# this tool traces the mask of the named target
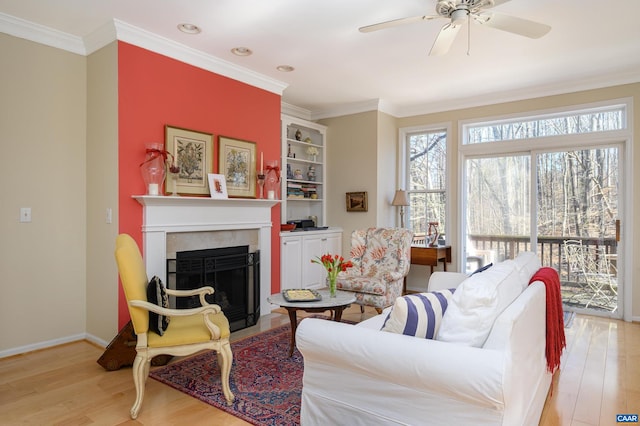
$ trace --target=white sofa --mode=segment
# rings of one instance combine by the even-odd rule
[[[504,289],[520,288],[504,309],[498,307],[497,317],[490,326],[487,337],[479,347],[439,340],[440,332],[433,340],[380,331],[390,307],[381,314],[355,325],[310,318],[301,321],[296,334],[297,346],[304,358],[301,425],[538,425],[551,380],[545,357],[545,285],[539,281],[527,285],[530,278],[540,266],[536,254],[524,253],[508,263]],[[489,270],[472,277],[457,273],[435,272],[429,282],[429,291],[459,286],[453,296],[464,297],[466,288]],[[442,320],[441,332],[454,303],[452,298]],[[449,321],[448,334],[455,336],[456,325]],[[489,286],[494,296],[499,299],[501,290]]]

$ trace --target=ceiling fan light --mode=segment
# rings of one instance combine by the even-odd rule
[[[452,25],[456,26],[461,25],[467,21],[469,15],[469,11],[465,9],[456,9],[458,10],[454,10],[451,14],[451,21]]]

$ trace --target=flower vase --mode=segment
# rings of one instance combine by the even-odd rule
[[[172,181],[172,195],[173,197],[177,197],[179,196],[178,191],[178,183],[179,173],[170,173]]]
[[[280,169],[278,165],[278,161],[270,161],[272,162],[267,162],[264,186],[264,190],[266,193],[266,198],[270,200],[276,200],[280,199]]]
[[[336,296],[336,278],[338,277],[333,277],[329,276],[328,278],[329,284],[329,288],[330,298],[335,298]]]
[[[140,166],[141,173],[145,184],[147,195],[162,195],[162,191],[161,191],[165,176],[165,170],[166,152],[164,148],[164,144],[157,143],[146,144],[146,156],[144,161]]]

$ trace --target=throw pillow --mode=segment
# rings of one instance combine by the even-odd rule
[[[169,308],[169,302],[167,293],[161,279],[156,276],[154,276],[150,281],[147,287],[147,301],[154,304],[165,308]],[[156,333],[162,336],[169,325],[170,319],[169,317],[152,312],[149,312],[149,328]]]
[[[455,289],[447,289],[438,291],[425,293],[412,294],[397,298],[381,329],[383,331],[392,332],[417,337],[432,339],[437,335],[441,320]]]
[[[469,277],[458,286],[454,295],[444,316],[437,336],[437,340],[445,341],[475,347],[482,347],[488,336],[495,320],[519,295],[522,291],[519,273],[513,260],[507,260],[495,265],[482,273]]]

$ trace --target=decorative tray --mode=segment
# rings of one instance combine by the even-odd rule
[[[318,301],[322,299],[321,295],[316,291],[308,289],[288,289],[282,291],[282,295],[287,302],[307,302]]]

